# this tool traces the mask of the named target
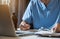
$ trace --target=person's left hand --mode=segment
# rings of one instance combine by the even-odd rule
[[[52,28],[51,31],[58,33],[60,33],[60,24],[56,24],[58,25],[54,25],[56,26]]]

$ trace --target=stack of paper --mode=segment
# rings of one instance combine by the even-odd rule
[[[27,30],[29,31],[16,31],[17,34],[24,35],[37,35],[48,36],[60,36],[60,33],[56,33],[49,31],[42,31],[44,30],[38,31],[31,31]]]

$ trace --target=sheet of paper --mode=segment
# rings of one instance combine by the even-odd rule
[[[26,31],[14,31],[18,34],[34,34],[34,32]]]
[[[36,32],[34,33],[37,34],[52,34],[54,32],[48,31],[42,31],[44,30]]]
[[[60,37],[60,33],[57,33],[49,31],[37,31],[39,32],[35,32],[35,34],[45,36],[57,37]]]
[[[55,33],[50,31],[46,31],[40,30],[42,31],[37,31],[33,30],[35,31],[31,31],[27,30],[29,31],[23,31],[19,30],[14,32],[18,33],[16,34],[23,35],[37,35],[48,36],[60,36],[60,33]]]

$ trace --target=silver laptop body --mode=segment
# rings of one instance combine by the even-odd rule
[[[15,30],[14,27],[11,17],[10,12],[9,14],[9,9],[7,5],[0,5],[0,36],[16,36]]]

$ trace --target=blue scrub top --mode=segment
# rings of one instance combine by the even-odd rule
[[[34,29],[38,29],[42,27],[47,29],[51,29],[55,24],[60,23],[60,2],[59,4],[60,0],[50,0],[50,2],[47,6],[47,7],[43,4],[45,3],[43,3],[39,0],[31,0],[23,16],[22,20],[25,21],[30,24],[32,23],[34,28]]]

